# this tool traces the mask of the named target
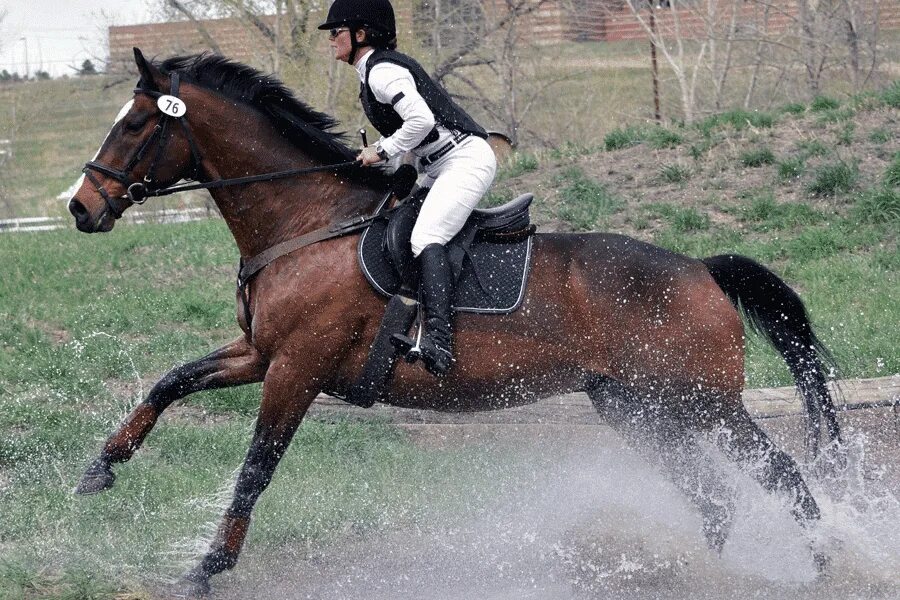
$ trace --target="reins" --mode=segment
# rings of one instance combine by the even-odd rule
[[[118,202],[126,199],[135,204],[143,204],[147,198],[165,196],[181,192],[203,189],[214,189],[231,186],[282,179],[315,173],[340,170],[361,165],[361,161],[355,160],[332,164],[226,179],[220,179],[207,182],[198,182],[152,189],[147,188],[153,184],[153,176],[157,162],[163,155],[169,138],[167,136],[170,119],[175,119],[182,127],[191,150],[192,172],[196,179],[202,170],[202,156],[189,126],[185,119],[185,113],[177,116],[161,110],[162,114],[154,130],[122,170],[91,160],[85,164],[83,171],[86,177],[95,187],[104,199],[110,211],[116,218],[120,218],[127,206],[122,206]],[[132,170],[144,157],[152,144],[158,137],[160,142],[147,174],[142,180],[130,183]],[[112,198],[91,172],[96,171],[110,177],[126,186],[127,191],[125,195]],[[170,74],[170,97],[179,100],[180,78],[178,71]],[[160,92],[139,87],[133,91],[159,99],[166,96]]]
[[[96,188],[106,203],[109,212],[119,219],[128,207],[124,202],[141,205],[150,197],[160,197],[182,192],[203,189],[213,189],[259,182],[265,182],[322,172],[335,171],[361,166],[361,161],[355,160],[332,164],[225,179],[192,183],[149,189],[153,184],[153,176],[157,163],[163,157],[168,141],[168,127],[171,119],[175,119],[182,127],[191,150],[192,174],[195,179],[200,175],[202,168],[202,156],[187,121],[183,103],[179,103],[182,113],[177,115],[177,110],[164,110],[160,102],[170,100],[177,102],[179,98],[180,74],[174,71],[171,75],[170,93],[166,95],[160,92],[139,87],[134,92],[148,95],[157,99],[161,115],[153,131],[121,170],[93,161],[87,162],[82,170],[85,176]],[[379,215],[393,193],[388,191],[372,215],[353,219],[315,230],[277,244],[246,260],[241,257],[237,279],[237,283],[248,327],[251,321],[248,285],[253,276],[275,260],[311,244],[357,232],[369,226]],[[131,172],[144,157],[158,138],[159,144],[144,181],[132,181]],[[110,177],[125,186],[127,191],[125,195],[112,197],[94,175],[95,171]]]

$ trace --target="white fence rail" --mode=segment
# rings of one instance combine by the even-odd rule
[[[162,223],[179,223],[202,220],[216,216],[216,212],[212,208],[202,207],[180,209],[167,209],[152,211],[144,211],[128,212],[123,216],[122,221],[131,224]],[[25,217],[27,218],[0,219],[0,233],[25,232],[35,232],[70,228],[74,229],[74,221],[72,217]]]

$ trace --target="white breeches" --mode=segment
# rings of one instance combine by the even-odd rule
[[[419,185],[432,187],[425,199],[411,236],[412,254],[417,257],[426,246],[436,243],[444,245],[460,231],[471,213],[493,182],[496,171],[496,159],[492,149],[484,139],[472,135],[439,160],[425,168],[426,176]]]

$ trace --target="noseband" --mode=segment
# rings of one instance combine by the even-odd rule
[[[161,111],[161,115],[153,131],[142,144],[123,169],[119,170],[95,161],[88,161],[83,168],[84,176],[92,183],[106,203],[109,212],[118,220],[126,209],[133,204],[143,204],[148,196],[148,189],[154,189],[154,174],[156,166],[164,153],[169,141],[169,123],[174,119],[181,125],[190,147],[192,166],[191,177],[196,179],[200,171],[201,163],[201,156],[194,137],[185,118],[186,113],[177,117]],[[132,180],[132,171],[143,159],[152,146],[159,139],[159,143],[155,155],[145,176],[141,182]],[[115,197],[111,196],[94,174],[94,170],[117,181],[127,188],[127,194]],[[170,78],[171,82],[169,96],[179,99],[180,77],[179,73],[173,72]],[[164,95],[160,92],[139,87],[134,90],[135,94],[141,93],[158,99]]]

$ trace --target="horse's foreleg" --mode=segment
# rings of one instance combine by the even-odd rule
[[[113,486],[114,478],[112,464],[129,460],[151,430],[164,410],[176,400],[198,391],[235,386],[262,381],[267,363],[243,337],[198,360],[185,364],[170,371],[154,386],[146,398],[129,414],[121,425],[109,438],[100,454],[89,466],[76,490],[77,494],[94,494]]]
[[[233,499],[221,522],[216,535],[208,551],[199,564],[185,576],[186,594],[194,596],[205,594],[209,589],[209,577],[231,568],[236,564],[250,521],[251,512],[259,497],[268,485],[298,426],[317,393],[316,386],[309,381],[298,381],[296,366],[283,363],[279,365],[273,364],[265,378],[262,402],[253,438],[243,465],[236,482]]]

